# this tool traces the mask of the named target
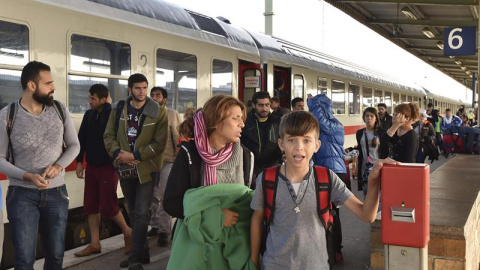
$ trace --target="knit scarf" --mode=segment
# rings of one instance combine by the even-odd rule
[[[204,186],[209,186],[217,183],[217,172],[216,167],[224,163],[231,157],[233,149],[233,144],[229,143],[222,149],[218,153],[214,154],[214,152],[208,140],[207,132],[203,115],[203,111],[198,111],[194,116],[194,123],[195,141],[197,149],[205,164],[204,175]]]
[[[446,124],[450,124],[451,123],[453,119],[453,115],[451,115],[449,119],[446,115],[443,119],[443,122],[444,120]]]

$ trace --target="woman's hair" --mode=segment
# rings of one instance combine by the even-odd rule
[[[374,128],[374,134],[376,138],[379,138],[379,132],[380,128],[379,117],[377,109],[373,107],[367,107],[363,112],[362,118],[364,121],[365,116],[367,112],[370,113],[374,114],[375,118]],[[377,139],[373,140],[372,141],[372,145],[374,148],[377,144]]]
[[[419,119],[420,113],[419,114],[420,109],[417,103],[404,103],[398,105],[394,108],[394,112],[397,113],[401,113],[411,120],[416,121]]]
[[[203,112],[203,116],[208,137],[215,131],[216,127],[220,124],[228,117],[229,109],[233,106],[239,106],[243,112],[242,118],[245,122],[246,118],[246,107],[241,101],[236,98],[232,96],[222,95],[216,95],[207,100],[207,101],[202,108],[198,109],[197,112],[201,110]],[[186,117],[183,123],[179,125],[178,129],[180,136],[188,135],[190,138],[194,137],[194,122],[193,115],[189,116],[191,117]]]
[[[306,111],[293,111],[283,116],[280,123],[279,130],[280,138],[283,138],[287,134],[293,136],[303,136],[311,131],[315,131],[318,138],[320,131],[319,124],[316,118],[310,113]]]
[[[179,136],[185,138],[193,138],[194,136],[193,132],[194,128],[194,121],[193,117],[196,111],[194,107],[190,107],[185,110],[184,117],[184,121],[179,125],[177,127],[178,133],[179,131]]]

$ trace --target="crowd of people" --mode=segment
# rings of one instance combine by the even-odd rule
[[[64,178],[66,166],[76,159],[76,176],[85,182],[83,212],[87,216],[90,233],[90,244],[74,255],[81,257],[101,252],[99,229],[101,218],[112,219],[124,234],[124,253],[129,256],[119,266],[134,270],[151,261],[147,237],[157,237],[158,246],[167,246],[173,241],[168,269],[329,269],[332,264],[342,261],[342,232],[339,207],[343,206],[364,221],[374,222],[379,203],[380,172],[383,165],[401,162],[424,162],[426,154],[421,146],[429,142],[435,145],[441,141],[441,133],[453,125],[461,125],[464,121],[447,110],[444,116],[432,108],[424,112],[414,103],[400,104],[394,108],[393,116],[388,115],[386,104],[366,108],[361,116],[366,126],[356,132],[358,159],[358,188],[365,193],[362,201],[352,194],[344,157],[344,127],[332,112],[332,102],[326,95],[308,96],[307,103],[309,112],[305,111],[305,101],[301,98],[292,98],[289,109],[280,107],[282,81],[276,82],[275,98],[265,91],[254,92],[250,113],[242,102],[233,96],[217,95],[210,98],[201,109],[188,108],[182,121],[178,111],[167,108],[168,91],[160,86],[149,89],[149,82],[143,74],[132,74],[128,80],[128,97],[113,104],[107,87],[101,84],[93,84],[88,91],[90,109],[84,115],[78,134],[66,107],[53,99],[55,88],[50,67],[44,63],[32,61],[23,68],[21,79],[23,97],[0,111],[0,172],[10,177],[6,205],[15,252],[14,269],[32,269],[35,258],[36,239],[39,232],[45,258],[44,269],[62,269],[69,200]],[[119,208],[116,192],[119,182],[128,206],[129,225]],[[176,222],[172,233],[172,216]]]

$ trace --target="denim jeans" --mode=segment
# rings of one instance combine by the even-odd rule
[[[144,255],[148,254],[148,249],[147,234],[149,218],[149,210],[152,199],[155,181],[154,179],[141,185],[137,177],[134,179],[120,180],[121,187],[128,206],[128,211],[130,219],[130,226],[132,229],[132,246],[129,257],[129,261],[130,265],[142,262]]]
[[[32,269],[35,261],[35,253],[36,247],[37,233],[39,231],[43,250],[45,257],[44,269],[53,270],[62,269],[65,244],[65,237],[68,214],[69,197],[65,185],[59,187],[43,190],[32,189],[16,186],[9,186],[6,199],[7,211],[13,243],[15,250],[14,268],[17,270]]]

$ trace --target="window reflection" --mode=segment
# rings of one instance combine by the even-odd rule
[[[348,96],[348,100],[349,114],[360,114],[360,88],[358,85],[350,84],[349,87]]]
[[[2,69],[0,69],[0,110],[6,106],[11,103],[20,99],[22,95],[23,91],[20,82],[21,71]]]
[[[333,80],[332,83],[332,107],[334,114],[345,114],[345,83],[341,81]]]
[[[176,110],[180,113],[184,113],[187,107],[197,107],[197,59],[195,55],[160,49],[157,49],[156,81],[154,85],[166,88],[168,93],[168,101],[167,106]]]
[[[218,60],[213,60],[212,84],[212,93],[213,95],[217,94],[232,95],[232,80],[233,72],[232,63],[230,62]]]
[[[29,31],[27,26],[3,21],[0,21],[0,64],[15,66],[23,66],[27,64],[29,60]]]
[[[372,93],[373,89],[369,87],[363,87],[363,96],[362,100],[363,106],[364,108],[371,107],[372,107],[372,100],[373,102]]]
[[[294,84],[293,97],[291,98],[295,98],[299,97],[303,99],[305,97],[303,96],[304,90],[304,83],[303,76],[301,75],[294,75]]]
[[[380,104],[378,103],[383,103],[383,91],[378,89],[375,89],[374,94],[374,99],[375,105]]]

